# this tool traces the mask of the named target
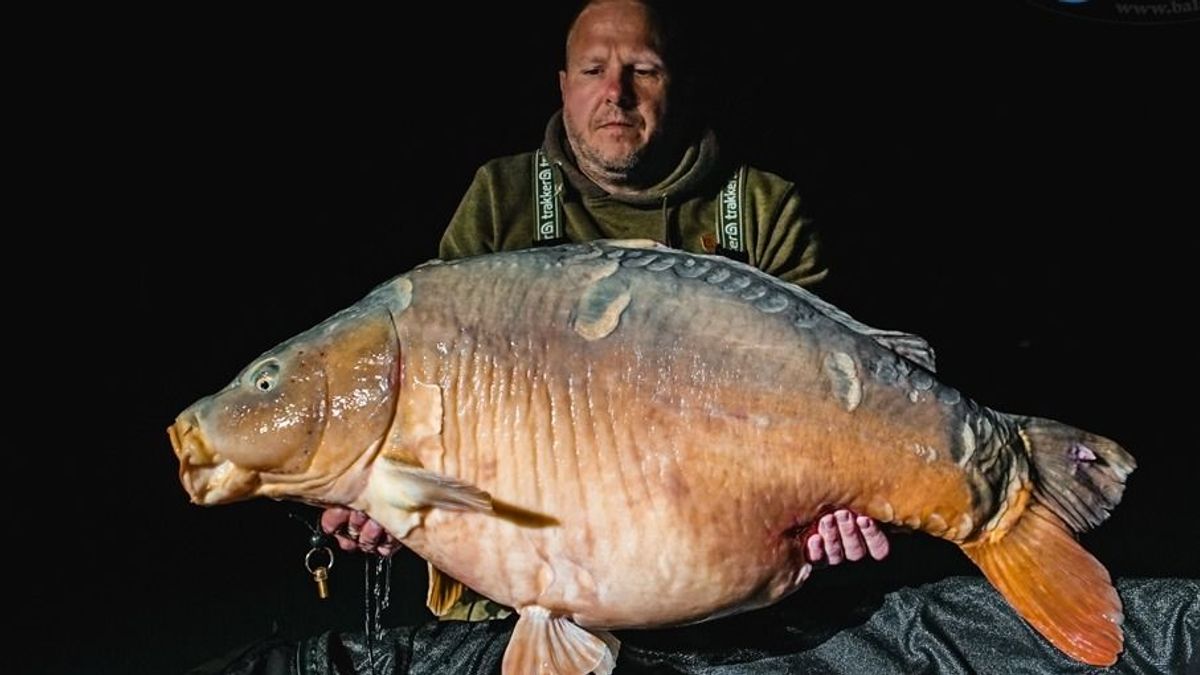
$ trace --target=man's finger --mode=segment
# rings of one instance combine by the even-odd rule
[[[384,534],[383,527],[376,521],[368,519],[362,527],[358,540],[360,545],[368,548],[373,549],[377,546]]]
[[[818,534],[814,533],[808,537],[806,542],[807,556],[809,563],[815,563],[821,561],[824,556],[824,546],[822,537]]]
[[[830,565],[835,565],[840,564],[843,560],[843,551],[840,533],[837,526],[833,515],[828,514],[820,519],[819,532],[823,541],[826,555]]]
[[[837,522],[838,530],[841,537],[841,543],[847,559],[851,561],[859,560],[867,553],[855,521],[848,510],[837,510],[834,515]]]
[[[878,527],[874,520],[865,516],[858,516],[857,522],[869,553],[872,558],[876,560],[881,560],[887,556],[890,550],[890,546],[887,538],[882,529]]]
[[[320,519],[320,525],[323,531],[327,534],[334,534],[348,522],[350,515],[350,510],[342,507],[331,507],[322,513]]]

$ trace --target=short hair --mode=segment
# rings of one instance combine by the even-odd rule
[[[628,0],[646,8],[650,23],[659,38],[661,55],[671,71],[686,75],[693,66],[693,51],[690,47],[689,14],[682,11],[687,5],[679,0]],[[565,69],[567,54],[566,47],[582,13],[591,6],[615,0],[582,0],[572,14],[566,28],[563,55],[563,64]]]
[[[696,45],[710,43],[707,37],[714,28],[703,12],[697,12],[694,0],[631,0],[646,7],[651,24],[656,31],[660,42],[660,53],[671,75],[671,97],[680,104],[675,115],[677,125],[685,127],[701,124],[712,115],[714,102],[718,99],[712,95],[711,71],[713,67],[710,52],[716,55],[716,50],[697,49]],[[582,0],[571,14],[564,36],[567,43],[581,15],[591,5],[613,0]],[[565,71],[567,54],[564,43],[563,67]]]

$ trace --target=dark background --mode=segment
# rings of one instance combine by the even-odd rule
[[[277,630],[294,638],[364,624],[362,556],[339,555],[332,573],[333,599],[319,604],[303,565],[308,533],[288,512],[315,521],[315,508],[263,501],[205,510],[187,503],[164,429],[190,402],[223,386],[254,356],[362,297],[375,284],[436,255],[436,242],[477,166],[489,158],[534,149],[558,100],[557,77],[566,7],[441,4],[407,16],[304,14],[152,17],[155,29],[123,31],[77,67],[94,92],[78,119],[79,175],[98,198],[84,207],[111,223],[72,235],[87,261],[72,271],[88,296],[77,316],[91,338],[67,337],[84,359],[89,390],[71,453],[86,463],[67,490],[86,523],[54,521],[68,547],[17,559],[41,582],[30,654],[48,672],[177,673]],[[1195,492],[1193,284],[1197,189],[1196,25],[1131,25],[1080,19],[1020,3],[1002,9],[908,2],[781,10],[775,3],[743,1],[696,16],[697,27],[709,29],[713,114],[726,146],[797,182],[826,233],[836,273],[828,296],[865,323],[919,333],[936,347],[941,378],[993,408],[1054,418],[1119,440],[1141,463],[1115,516],[1083,541],[1117,577],[1199,577]],[[896,536],[889,561],[822,572],[812,585],[893,588],[975,571],[959,552],[925,537]],[[406,552],[398,557],[387,624],[424,620],[425,565]],[[787,602],[804,603],[806,588]]]

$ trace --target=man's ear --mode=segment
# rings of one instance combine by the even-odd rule
[[[566,80],[567,74],[565,70],[558,71],[559,79],[560,94],[563,94],[565,91]]]

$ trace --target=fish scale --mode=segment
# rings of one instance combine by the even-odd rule
[[[615,249],[597,258],[579,260],[570,254],[523,266],[496,264],[490,279],[492,291],[482,298],[463,293],[456,284],[467,283],[457,263],[431,269],[428,280],[413,279],[412,337],[401,331],[401,342],[415,348],[444,339],[428,331],[449,304],[466,303],[449,315],[470,317],[470,325],[445,325],[446,334],[483,332],[511,337],[507,340],[475,340],[476,349],[495,348],[480,360],[502,359],[543,364],[535,382],[535,398],[556,399],[580,360],[604,366],[612,374],[604,390],[625,394],[617,406],[623,415],[610,423],[629,432],[618,451],[639,457],[635,475],[648,496],[636,509],[627,502],[604,509],[610,522],[591,523],[590,513],[578,499],[578,482],[564,483],[563,492],[544,494],[560,448],[547,441],[553,429],[573,429],[575,420],[550,421],[552,409],[531,407],[527,421],[535,427],[525,437],[516,432],[514,448],[444,448],[447,455],[485,452],[520,458],[529,467],[517,472],[528,484],[477,484],[500,500],[527,499],[521,506],[570,520],[566,527],[550,531],[526,553],[532,560],[554,555],[566,559],[590,558],[594,552],[573,548],[556,536],[562,531],[598,531],[608,537],[638,517],[655,522],[638,546],[626,547],[627,558],[605,558],[603,567],[621,574],[638,566],[656,539],[675,532],[681,550],[664,552],[645,585],[612,605],[621,606],[621,614],[576,608],[575,619],[602,625],[636,625],[647,616],[666,623],[685,623],[706,617],[688,615],[693,603],[673,611],[652,590],[667,585],[693,589],[708,585],[714,574],[711,565],[700,566],[695,579],[688,578],[687,561],[712,560],[731,567],[719,575],[745,577],[730,581],[740,596],[752,589],[781,584],[775,577],[794,578],[804,561],[793,555],[794,542],[779,543],[779,535],[798,519],[809,521],[822,504],[835,499],[869,512],[871,504],[853,498],[858,490],[823,471],[823,490],[805,486],[801,462],[791,462],[796,475],[766,458],[772,453],[782,458],[794,453],[796,434],[786,421],[802,415],[781,405],[797,377],[777,377],[756,394],[761,401],[749,404],[735,400],[729,405],[769,412],[783,432],[768,436],[743,414],[712,409],[711,396],[745,380],[760,380],[763,369],[788,373],[796,338],[810,336],[794,326],[804,304],[770,279],[755,279],[749,288],[764,289],[751,300],[729,295],[710,279],[725,280],[726,275],[710,276],[724,264],[721,259],[701,260],[668,254],[675,262],[668,268],[653,270],[647,265],[628,265],[645,257],[640,250]],[[610,280],[623,280],[636,293],[670,299],[664,302],[637,296],[622,316],[619,330],[583,345],[569,338],[571,319],[587,290]],[[687,341],[715,319],[710,314],[676,311],[676,306],[721,307],[766,319],[738,341],[755,346],[742,355],[719,359]],[[748,514],[715,500],[707,503],[672,496],[693,482],[696,491],[718,494],[729,486],[748,494],[798,495],[795,501],[780,497],[767,521],[774,526],[752,545],[739,540]],[[511,541],[508,557],[525,541],[537,537],[506,522],[470,514],[446,514],[445,521],[467,521],[462,525],[438,521],[455,543],[465,539]],[[536,581],[497,579],[477,582],[488,596],[517,607],[546,603]],[[709,437],[692,433],[692,446],[683,450],[690,468],[681,472],[669,443],[713,418],[716,412],[721,423]],[[541,273],[543,268],[553,269],[563,263],[596,269],[595,275],[580,274],[572,286]],[[615,468],[612,463],[588,468],[602,486],[596,493],[620,494],[625,486],[610,484]],[[447,560],[432,526],[422,542],[412,544],[417,552]],[[658,413],[649,389],[664,381],[666,392],[685,392]],[[898,512],[898,523],[920,517],[903,507],[900,485],[882,499]],[[745,461],[743,439],[757,434],[768,451],[752,464]],[[718,383],[731,386],[693,388],[696,355]],[[518,295],[517,288],[527,288],[518,318],[493,299]],[[826,375],[811,368],[790,368],[818,388]],[[735,479],[712,477],[710,470],[753,466],[757,471],[737,473]],[[489,390],[485,373],[464,379],[473,387],[462,395]],[[791,588],[786,585],[763,596],[751,598],[748,605],[776,599]],[[969,492],[959,489],[953,508],[960,512],[969,509]],[[528,353],[508,351],[512,341],[536,346]],[[445,571],[454,577],[479,575],[451,565]],[[762,359],[763,345],[775,345],[773,361]],[[518,587],[532,590],[507,596],[501,588]],[[542,567],[531,562],[525,574],[537,576]],[[645,409],[622,404],[625,399],[649,405]],[[604,267],[604,260],[621,261],[618,269]],[[554,318],[536,323],[530,318],[539,314]],[[445,396],[457,396],[447,380]],[[604,578],[605,570],[597,569],[592,575]],[[924,482],[912,479],[919,492]],[[441,281],[442,273],[456,281]],[[738,503],[757,503],[750,497]],[[666,429],[654,435],[646,430]]]
[[[729,259],[683,253],[645,242],[594,242],[426,264],[378,287],[360,303],[262,355],[223,391],[200,400],[179,416],[170,431],[184,485],[196,503],[217,504],[261,495],[361,508],[431,564],[430,608],[446,613],[466,587],[515,609],[520,616],[504,659],[506,675],[528,663],[556,664],[557,673],[608,672],[620,645],[606,630],[685,624],[749,610],[779,600],[799,587],[813,569],[798,534],[832,506],[957,542],[1021,615],[1058,647],[1085,663],[1110,664],[1121,649],[1120,604],[1103,567],[1075,543],[1073,534],[1099,523],[1118,502],[1133,459],[1112,441],[1051,421],[996,412],[937,380],[931,348],[916,336],[868,327],[812,294]],[[351,401],[355,407],[332,420],[314,400]],[[300,429],[321,428],[318,441]]]

